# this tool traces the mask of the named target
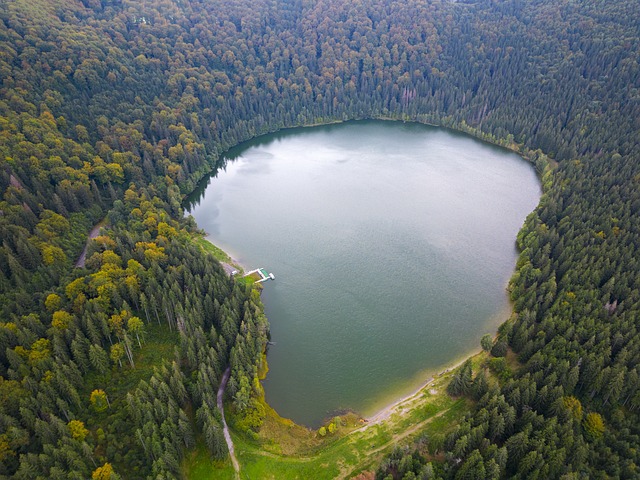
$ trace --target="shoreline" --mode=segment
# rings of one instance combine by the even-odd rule
[[[354,410],[349,410],[365,420],[365,424],[351,433],[366,430],[368,427],[382,423],[388,419],[405,404],[413,400],[438,379],[462,365],[467,360],[483,352],[479,350],[472,350],[463,354],[451,364],[447,365],[437,373],[430,373],[427,368],[423,372],[430,377],[417,383],[417,387],[411,386],[414,382],[409,381],[409,393],[396,397],[391,393],[388,397],[393,399],[388,401],[381,400],[382,407],[375,409],[374,413],[366,416]],[[486,320],[487,324],[498,324],[492,336],[497,335],[497,327],[508,321],[513,311],[513,304],[507,295],[507,305]],[[246,267],[237,260],[212,242],[208,233],[202,238],[218,249],[224,252],[229,261],[217,259],[229,274],[228,268],[237,268],[243,273]],[[279,418],[293,423],[311,431],[317,430],[302,424],[299,424],[288,418],[283,416],[269,405]],[[414,378],[421,376],[421,373],[417,373]],[[505,287],[509,285],[507,280]],[[262,399],[267,403],[266,398]],[[268,363],[268,359],[263,360]]]
[[[365,418],[367,423],[358,430],[364,430],[370,426],[379,424],[390,418],[401,406],[413,400],[437,380],[460,366],[469,359],[470,359],[482,352],[475,352],[464,356],[464,358],[451,365],[446,367],[438,373],[434,374],[408,394],[403,396],[400,398],[385,405],[382,409],[378,410],[372,415]]]
[[[533,152],[522,144],[513,143],[509,144],[501,143],[500,139],[491,139],[481,132],[465,123],[453,125],[445,125],[444,122],[438,123],[436,119],[431,121],[416,119],[406,119],[383,115],[375,116],[369,117],[338,119],[303,124],[279,128],[255,135],[240,142],[217,155],[215,159],[216,163],[232,150],[244,143],[249,142],[262,136],[279,133],[287,130],[302,129],[343,124],[348,122],[373,121],[410,123],[443,129],[472,137],[483,143],[507,150],[519,156],[525,161],[533,165],[538,178],[542,180],[544,169],[539,171],[534,162],[530,157]],[[216,165],[195,178],[195,185],[199,184],[204,180],[212,176],[213,172],[221,167]],[[548,167],[553,170],[558,166],[557,161],[544,155],[548,163]],[[195,189],[191,193],[182,195],[183,204],[194,193]]]
[[[430,373],[428,369],[424,369],[423,374],[429,375],[428,379],[417,383],[417,387],[409,387],[412,389],[408,393],[386,403],[382,403],[382,407],[375,410],[373,414],[366,416],[362,416],[371,424],[378,424],[391,416],[396,408],[412,400],[425,390],[429,385],[433,384],[436,380],[459,367],[467,360],[476,356],[482,353],[482,349],[475,349],[463,354],[451,363],[446,365],[437,373]],[[491,326],[493,330],[491,334],[494,338],[498,334],[497,330],[503,323],[508,322],[513,312],[513,303],[507,295],[507,304],[499,311],[487,319],[486,323]],[[420,377],[421,373],[417,373],[414,378]]]
[[[481,352],[478,341],[474,347],[441,367],[420,369],[411,377],[395,382],[391,389],[382,392],[371,406],[356,410],[348,409],[366,421],[365,426],[372,424],[379,424],[388,418],[403,405],[415,398],[436,380],[463,364],[467,359],[472,358]],[[269,133],[274,133],[289,130],[313,128],[319,126],[329,126],[366,120],[401,123],[406,123],[444,129],[459,134],[469,136],[481,142],[512,152],[528,163],[532,163],[519,146],[507,145],[494,141],[490,141],[468,128],[456,128],[426,121],[417,119],[403,119],[380,115],[368,118],[348,119],[336,119],[329,121],[324,121],[284,128]],[[510,281],[516,271],[514,263],[510,277],[506,279],[504,286],[505,298],[505,305],[489,317],[482,320],[483,325],[489,328],[487,332],[495,338],[498,329],[503,323],[508,322],[513,312],[513,303],[509,297],[508,288]],[[246,267],[215,244],[207,232],[203,239],[223,252],[226,256],[226,260],[218,259],[229,276],[234,269],[244,272]],[[520,252],[515,248],[516,263]],[[302,424],[296,424],[311,430],[315,429]],[[279,418],[290,420],[277,412]]]

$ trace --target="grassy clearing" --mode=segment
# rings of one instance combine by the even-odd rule
[[[234,479],[234,472],[232,464],[229,460],[222,462],[213,461],[210,456],[205,446],[203,441],[199,441],[195,449],[188,453],[182,464],[185,477],[191,479]]]
[[[257,283],[256,282],[256,278],[252,276],[248,276],[246,277],[237,277],[237,282],[244,283],[245,285],[249,285],[253,286],[253,287],[261,290],[263,288],[261,284]]]
[[[518,361],[517,354],[516,354],[509,348],[506,355],[506,360],[507,364],[511,370],[511,371],[515,372],[519,370],[522,366],[522,364]]]
[[[213,255],[217,260],[230,264],[234,266],[239,270],[241,269],[228,254],[205,238],[206,237],[198,236],[194,238],[195,243],[201,247],[205,251]]]
[[[244,479],[301,479],[305,478],[324,479],[348,478],[367,470],[374,470],[384,456],[399,444],[412,444],[416,438],[425,434],[429,437],[447,434],[469,409],[470,405],[467,400],[450,398],[444,391],[452,373],[447,373],[432,382],[415,395],[407,399],[395,407],[388,417],[376,424],[362,423],[357,415],[349,414],[341,417],[341,424],[335,433],[320,437],[317,432],[307,429],[277,415],[275,411],[265,404],[267,416],[257,440],[249,438],[236,432],[232,434],[236,452],[241,468],[240,476]],[[193,480],[235,478],[229,461],[222,465],[210,461],[204,452],[198,450],[185,461],[184,470],[185,477]]]
[[[260,278],[258,275],[245,277],[243,275],[244,269],[232,258],[228,254],[205,238],[201,236],[194,237],[194,242],[202,248],[206,252],[211,254],[219,261],[227,264],[231,266],[239,272],[235,277],[236,281],[242,284],[248,285],[252,285],[256,288],[261,289],[262,285],[255,282]]]
[[[156,323],[147,323],[145,327],[146,331],[142,350],[138,349],[136,342],[134,348],[134,361],[135,367],[131,368],[124,358],[122,368],[114,366],[105,374],[100,374],[94,371],[87,375],[82,393],[88,395],[93,389],[100,388],[105,390],[111,398],[117,399],[123,397],[138,385],[140,380],[150,378],[153,373],[153,368],[161,365],[163,360],[173,358],[174,348],[178,343],[178,336],[176,332],[171,332],[164,325],[160,326]]]

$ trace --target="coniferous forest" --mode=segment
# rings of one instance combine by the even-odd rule
[[[427,464],[419,452],[396,451],[379,466],[378,478],[639,478],[640,452],[640,11],[635,1],[505,0],[402,0],[398,1],[288,0],[9,0],[0,2],[0,394],[0,476],[8,478],[180,478],[182,457],[201,439],[214,459],[228,456],[215,395],[225,370],[231,369],[227,395],[240,429],[259,430],[263,413],[257,401],[269,327],[256,289],[227,276],[218,262],[199,246],[197,225],[183,214],[182,200],[205,174],[220,166],[221,153],[247,139],[288,127],[371,117],[422,122],[453,128],[514,150],[535,164],[545,193],[516,239],[521,252],[509,289],[515,312],[486,347],[500,382],[490,382],[467,363],[456,373],[448,392],[474,402],[471,412],[443,442],[444,456]],[[510,372],[503,359],[507,353],[516,353],[520,368]]]

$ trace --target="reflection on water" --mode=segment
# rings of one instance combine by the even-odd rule
[[[313,427],[334,410],[348,408],[367,413],[394,392],[409,391],[419,372],[434,371],[478,347],[480,336],[497,328],[496,315],[508,306],[504,288],[515,266],[515,237],[527,214],[535,207],[541,192],[533,168],[516,155],[456,133],[423,125],[368,121],[288,131],[259,138],[230,151],[229,161],[212,179],[203,181],[191,199],[191,212],[217,245],[231,249],[246,267],[265,267],[277,277],[265,287],[263,297],[275,344],[269,351],[270,372],[264,384],[268,402],[282,415]]]

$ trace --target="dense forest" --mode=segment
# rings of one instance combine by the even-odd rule
[[[259,374],[269,330],[256,289],[232,278],[197,244],[197,225],[183,215],[182,199],[206,173],[219,166],[221,153],[244,140],[282,128],[361,118],[380,118],[441,124],[517,151],[537,165],[545,190],[539,207],[528,218],[516,241],[522,252],[509,289],[516,311],[487,348],[493,356],[488,368],[501,378],[498,384],[466,366],[457,373],[449,393],[471,398],[474,410],[443,443],[444,457],[425,458],[420,451],[397,450],[379,466],[379,478],[638,478],[640,459],[640,264],[640,10],[629,0],[431,1],[253,0],[11,0],[0,3],[0,448],[0,476],[20,478],[177,478],[184,453],[202,440],[214,458],[227,456],[215,394],[224,371],[230,367],[228,396],[240,428],[250,432],[261,427]],[[78,261],[93,225],[103,227],[88,245],[86,260]],[[522,367],[512,371],[501,359],[513,351]]]

